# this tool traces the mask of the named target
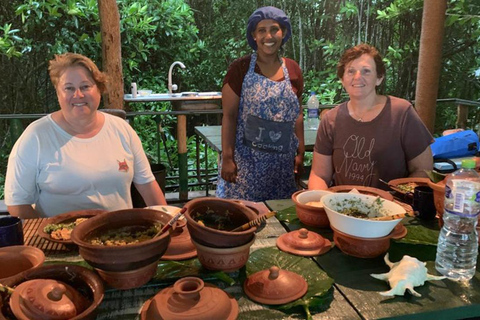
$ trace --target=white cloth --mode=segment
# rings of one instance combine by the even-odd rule
[[[49,217],[73,210],[94,209],[118,210],[132,207],[130,189],[132,180],[138,184],[145,184],[155,180],[138,135],[125,120],[105,113],[105,122],[100,132],[91,138],[84,139],[73,137],[56,124],[50,115],[37,120],[27,127],[12,149],[8,163],[5,186],[5,201],[7,205],[33,204],[42,217]]]

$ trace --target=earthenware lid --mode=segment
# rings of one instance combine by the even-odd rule
[[[86,298],[82,296],[79,292],[69,285],[63,282],[50,279],[37,279],[28,281],[22,283],[15,288],[10,299],[10,306],[17,319],[70,319],[81,313],[88,307],[89,303]]]
[[[315,256],[323,254],[327,252],[331,249],[331,242],[315,232],[309,231],[305,228],[301,228],[301,229],[289,232],[282,235],[278,238],[276,243],[278,248],[283,251],[297,255],[304,256]]]
[[[188,230],[186,226],[186,220],[178,220],[175,227],[171,233],[171,240],[164,255],[160,258],[163,260],[183,260],[193,258],[197,256],[196,248],[193,244]]]
[[[221,319],[232,320],[237,318],[238,314],[238,303],[234,298],[219,288],[211,284],[205,283],[200,278],[194,277],[185,277],[175,282],[174,285],[164,289],[152,298],[146,302],[142,308],[141,315],[141,320],[158,319],[191,319],[200,320]]]
[[[245,292],[250,299],[263,304],[276,305],[285,304],[296,300],[302,297],[307,291],[308,285],[303,277],[293,272],[287,270],[283,270],[276,266],[273,266],[269,269],[260,271],[248,277],[243,286]]]

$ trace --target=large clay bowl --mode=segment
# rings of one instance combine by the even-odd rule
[[[330,223],[329,222],[328,217],[322,205],[322,207],[307,205],[307,203],[312,202],[319,202],[322,197],[327,194],[331,194],[332,192],[324,190],[301,190],[296,192],[292,195],[292,199],[295,204],[296,208],[296,212],[297,216],[302,223],[309,226],[318,227],[329,227]]]
[[[43,264],[45,257],[43,251],[35,247],[23,245],[16,246],[11,246],[0,248],[0,259],[1,263],[0,272],[0,283],[4,284],[20,277],[23,272],[36,268]]]
[[[119,246],[108,246],[91,244],[89,240],[92,236],[100,234],[123,227],[134,226],[150,226],[156,223],[167,224],[171,218],[169,214],[155,210],[134,208],[104,213],[91,218],[77,226],[72,233],[72,241],[79,246],[79,253],[90,265],[101,270],[111,272],[123,272],[135,270],[151,264],[157,261],[165,252],[170,241],[170,233],[168,232],[148,240],[138,243]]]
[[[340,186],[335,186],[328,189],[329,191],[339,193],[343,193],[347,192],[347,193],[354,189],[356,189],[359,193],[367,195],[378,196],[390,201],[394,200],[394,196],[387,191],[380,189],[372,187],[368,187],[356,185],[338,185]]]
[[[361,258],[374,258],[382,255],[387,252],[390,246],[390,239],[401,239],[406,235],[407,229],[402,224],[398,224],[392,232],[387,236],[375,238],[365,238],[352,236],[342,232],[332,227],[331,227],[334,232],[333,240],[336,246],[345,254]]]
[[[248,243],[237,247],[225,248],[215,248],[202,245],[193,241],[193,243],[197,249],[197,255],[200,262],[207,270],[217,271],[232,272],[237,270],[244,266],[248,260],[251,247],[255,239],[254,238]]]
[[[193,240],[198,243],[205,246],[222,248],[237,247],[245,244],[251,241],[254,237],[254,233],[258,227],[252,227],[246,230],[237,232],[233,232],[225,230],[220,230],[200,224],[197,220],[208,219],[215,217],[222,219],[228,219],[229,223],[229,229],[233,229],[242,225],[258,217],[251,209],[244,205],[232,200],[205,197],[195,199],[188,202],[185,206],[187,209],[184,216],[187,220],[187,227]]]
[[[378,220],[358,218],[353,216],[341,213],[350,210],[359,211],[365,213],[371,213],[373,209],[385,216],[392,216],[406,213],[405,208],[394,202],[368,195],[352,193],[335,193],[323,196],[322,201],[330,222],[330,226],[342,232],[353,236],[367,238],[378,238],[388,235],[393,229],[403,218],[399,218],[390,220]],[[380,199],[381,205],[371,205],[378,202]]]
[[[60,281],[74,288],[81,295],[85,298],[88,303],[86,309],[71,319],[95,319],[95,311],[104,298],[104,288],[102,280],[96,273],[84,267],[73,265],[59,265],[53,265],[41,266],[35,269],[29,270],[22,274],[22,277],[15,280],[6,282],[5,284],[11,287],[15,287],[27,281],[38,279],[50,279]],[[8,316],[2,312],[8,311],[5,307],[1,309],[0,320],[10,319],[11,315]]]

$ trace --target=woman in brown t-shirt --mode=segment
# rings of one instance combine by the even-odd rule
[[[385,68],[381,56],[375,48],[366,44],[361,44],[347,50],[341,58],[337,69],[337,73],[350,99],[329,111],[321,120],[314,149],[312,167],[309,179],[309,189],[327,189],[334,181],[334,185],[358,185],[385,188],[380,179],[385,181],[410,176],[426,176],[425,170],[433,169],[433,161],[430,145],[434,140],[409,101],[395,97],[376,94],[376,87],[382,83],[385,75]]]

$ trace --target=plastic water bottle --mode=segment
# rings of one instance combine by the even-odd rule
[[[307,128],[317,130],[319,125],[319,114],[318,110],[319,106],[319,102],[315,92],[313,91],[312,91],[309,98],[307,102],[307,107],[308,111],[307,116]]]
[[[478,250],[478,234],[476,228],[478,221],[478,215],[480,211],[480,175],[474,170],[476,162],[472,159],[462,160],[462,168],[449,175],[446,182],[444,212],[443,218],[444,224],[439,235],[435,265],[437,270],[442,274],[453,280],[464,281],[468,281],[473,277],[475,273]]]

